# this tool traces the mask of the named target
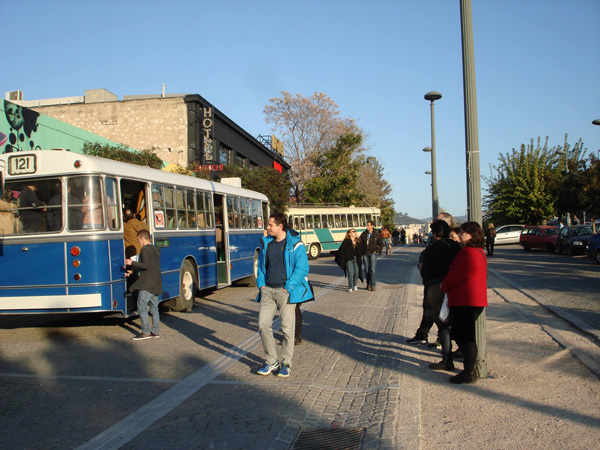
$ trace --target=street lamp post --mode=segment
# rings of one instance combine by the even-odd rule
[[[439,213],[438,208],[436,210],[436,206],[440,203],[438,203],[437,190],[437,183],[436,176],[434,170],[435,165],[434,158],[434,154],[431,147],[424,147],[423,152],[431,152],[431,166],[432,170],[424,172],[428,175],[431,175],[432,179],[431,183],[432,189],[432,221],[436,219]]]
[[[568,177],[569,172],[568,163],[568,153],[569,152],[560,150],[561,151],[557,151],[557,154],[566,156],[565,157],[565,172]],[[567,226],[570,226],[571,224],[570,212],[568,210],[566,216]]]
[[[442,95],[438,92],[434,91],[430,91],[423,97],[430,102],[431,120],[431,146],[430,150],[424,149],[424,151],[431,151],[431,162],[432,184],[432,220],[436,219],[439,213],[439,206],[437,188],[436,163],[435,150],[435,131],[434,108],[434,101],[442,98]]]

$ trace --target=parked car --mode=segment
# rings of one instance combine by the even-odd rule
[[[600,265],[600,234],[595,234],[590,237],[588,244],[587,254],[589,258],[594,259]]]
[[[565,252],[570,255],[581,254],[585,255],[589,240],[593,233],[591,226],[587,225],[578,225],[576,226],[570,226],[564,227],[560,230],[558,238],[557,251],[561,254]]]
[[[495,245],[510,244],[519,244],[519,239],[521,231],[524,227],[524,225],[512,224],[510,225],[504,225],[497,228],[496,229]]]
[[[557,241],[559,230],[558,226],[539,225],[541,226],[525,226],[521,232],[519,242],[526,252],[532,249],[542,249],[548,252],[555,252],[557,247]]]

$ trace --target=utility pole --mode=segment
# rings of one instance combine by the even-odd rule
[[[481,196],[480,167],[476,91],[474,54],[471,0],[460,0],[463,61],[464,107],[465,115],[466,159],[468,220],[477,222],[482,226]],[[485,378],[487,374],[486,320],[485,308],[476,322],[476,340],[478,351],[475,369],[476,378]]]

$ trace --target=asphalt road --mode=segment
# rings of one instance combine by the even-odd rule
[[[537,250],[527,252],[517,245],[504,245],[495,247],[494,255],[488,259],[490,268],[497,271],[512,281],[525,288],[534,292],[544,300],[545,304],[557,306],[586,323],[596,330],[600,330],[600,265],[585,256],[569,256]]]

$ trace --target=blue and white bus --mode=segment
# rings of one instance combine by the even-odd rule
[[[0,313],[116,312],[128,316],[135,306],[127,291],[123,268],[125,257],[123,211],[128,208],[147,225],[156,246],[160,247],[163,290],[161,301],[168,300],[171,308],[178,311],[192,309],[197,289],[227,287],[234,281],[253,275],[260,239],[264,234],[264,217],[268,217],[268,198],[262,194],[234,186],[62,150],[41,150],[0,155],[0,169],[2,192],[0,206]],[[32,197],[40,200],[38,205],[27,201]]]

